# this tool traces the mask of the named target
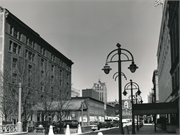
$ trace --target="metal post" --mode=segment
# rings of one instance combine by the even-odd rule
[[[134,119],[134,115],[133,102],[133,91],[132,84],[132,80],[130,80],[131,84],[131,95],[132,109],[132,134],[135,134],[135,128]]]
[[[21,83],[19,83],[19,101],[18,105],[19,109],[18,110],[18,117],[17,128],[17,132],[22,132],[22,128],[21,115]]]
[[[82,110],[81,123],[82,128],[83,126],[83,102],[81,102]]]
[[[138,132],[139,129],[138,122],[138,114],[137,116],[137,128],[136,126]],[[136,94],[136,105],[137,103],[137,92]]]
[[[119,78],[118,76],[119,84],[119,126],[120,134],[123,134],[123,130],[122,119],[122,100],[121,102],[122,98],[122,96],[121,93],[122,95],[121,88],[122,90],[121,81],[121,74],[120,76],[121,72],[121,49],[122,48],[118,47],[118,70]]]

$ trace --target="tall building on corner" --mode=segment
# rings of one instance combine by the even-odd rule
[[[95,91],[99,93],[99,100],[102,101],[106,103],[107,101],[107,89],[106,84],[102,82],[99,80],[96,84],[95,82],[92,89],[96,90]]]
[[[1,114],[8,113],[9,118],[15,116],[14,112],[17,112],[18,98],[18,92],[19,86],[21,86],[22,92],[22,106],[21,106],[23,113],[28,113],[31,107],[37,102],[41,102],[45,99],[52,101],[53,100],[58,100],[63,97],[70,98],[71,96],[71,69],[73,62],[47,42],[37,33],[5,8],[0,7],[0,77],[0,95],[2,100],[3,100],[0,104],[0,108],[7,107],[2,103],[7,103],[9,111],[9,112],[5,112],[1,108]],[[5,97],[9,97],[9,99],[5,99]],[[9,113],[12,110],[12,114]],[[16,119],[15,117],[10,119]],[[2,122],[0,119],[0,124]]]

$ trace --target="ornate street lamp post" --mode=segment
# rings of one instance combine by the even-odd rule
[[[130,61],[132,62],[130,66],[127,68],[133,73],[135,72],[137,68],[138,68],[134,62],[134,59],[132,54],[128,50],[121,48],[121,46],[118,42],[117,45],[117,49],[114,50],[109,53],[106,59],[106,62],[104,68],[101,70],[104,70],[105,74],[107,74],[112,70],[108,64],[109,63],[118,62],[118,75],[122,74],[121,73],[121,62],[125,62]],[[120,134],[124,133],[123,132],[122,117],[122,106],[121,99],[122,101],[121,90],[121,76],[117,78],[119,78],[118,85],[119,83],[119,124]],[[128,59],[121,59],[121,54],[125,56]],[[118,60],[113,60],[114,56],[115,56],[118,55]]]
[[[133,103],[133,91],[134,89],[138,89],[137,94],[140,95],[141,93],[140,89],[138,84],[134,82],[133,83],[131,79],[130,82],[125,85],[123,95],[125,95],[126,97],[127,93],[126,90],[131,90],[131,96],[132,110],[132,134],[135,134],[135,130],[134,117]]]
[[[138,95],[137,91],[135,95],[136,103],[137,105],[138,103],[138,102],[142,104],[143,100],[142,102],[142,97],[139,95]],[[138,114],[137,116],[137,128],[136,126],[138,132],[139,129],[138,120]]]

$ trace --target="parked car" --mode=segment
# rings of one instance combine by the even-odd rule
[[[114,126],[113,124],[113,120],[105,120],[105,121],[107,124],[107,128],[110,128]]]
[[[98,124],[99,123],[95,122],[94,123],[89,126],[91,126],[91,130],[96,131],[94,130],[98,130]]]
[[[99,131],[100,129],[101,128],[108,128],[109,127],[108,123],[104,121],[105,122],[99,122],[97,123],[98,129]]]
[[[69,127],[78,127],[79,122],[76,120],[66,120],[62,121],[64,127],[67,127],[65,126],[69,125]]]
[[[64,127],[63,122],[57,121],[59,122],[54,122],[53,125],[53,130],[55,134],[60,134],[64,132],[63,129],[64,129],[63,125]]]
[[[117,120],[113,120],[113,127],[118,127],[119,125],[119,121]]]

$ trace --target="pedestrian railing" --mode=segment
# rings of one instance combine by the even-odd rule
[[[8,124],[6,125],[0,125],[0,133],[12,133],[17,131],[17,125],[13,124]]]

